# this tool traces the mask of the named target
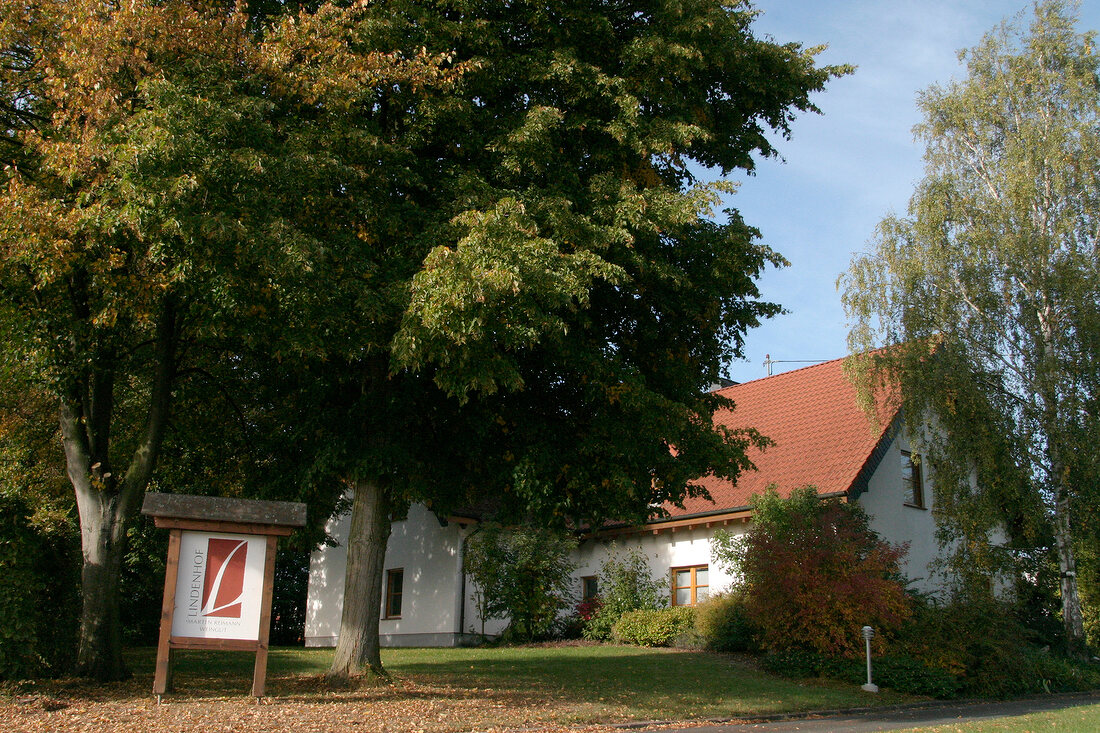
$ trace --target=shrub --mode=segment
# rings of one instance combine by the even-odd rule
[[[956,677],[941,669],[927,665],[921,661],[910,657],[896,656],[886,656],[873,660],[873,681],[880,686],[902,693],[948,699],[956,697],[961,689],[961,683]],[[861,668],[860,682],[865,679],[865,669]]]
[[[714,595],[696,606],[695,621],[695,630],[707,649],[724,652],[752,651],[757,648],[756,636],[759,632],[758,627],[751,621],[743,594],[735,592],[728,592]]]
[[[571,574],[574,568],[570,557],[577,544],[573,540],[548,530],[534,528],[504,529],[497,525],[485,524],[482,530],[470,538],[465,556],[465,570],[476,583],[482,618],[507,618],[511,621],[503,636],[508,640],[529,641],[550,636],[558,623],[559,612],[573,603]]]
[[[1011,606],[990,596],[960,597],[945,605],[928,598],[914,598],[914,614],[898,635],[895,646],[902,654],[949,673],[959,680],[962,694],[984,697],[1002,697],[1024,692],[1031,688],[1030,672],[1021,668],[1020,660],[1025,648],[1026,631],[1013,618]]]
[[[584,627],[584,638],[594,640],[607,640],[611,638],[613,625],[627,612],[642,609],[659,609],[667,605],[667,586],[653,579],[645,556],[635,548],[623,551],[612,547],[611,553],[601,568],[598,583],[600,590],[600,606]]]
[[[956,697],[961,689],[960,680],[941,669],[934,668],[916,659],[897,656],[873,657],[872,677],[875,684],[902,693],[948,699]],[[863,660],[840,657],[826,657],[816,652],[804,649],[788,649],[768,653],[761,658],[762,667],[772,673],[791,678],[801,678],[821,676],[839,680],[855,685],[866,683],[866,666]]]
[[[905,657],[917,660],[956,679],[958,695],[1001,698],[1036,693],[1089,689],[1100,683],[1100,668],[1036,648],[1030,641],[1029,631],[1018,622],[1013,605],[985,594],[958,598],[944,605],[927,599],[916,599],[913,617],[900,632],[894,645]]]
[[[26,503],[16,496],[0,493],[0,598],[0,679],[19,679],[53,675],[63,670],[71,661],[76,645],[77,620],[79,611],[77,591],[79,584],[79,537],[70,521],[61,521],[45,527],[29,520],[30,510]]]
[[[748,616],[760,628],[761,646],[774,651],[800,645],[824,655],[856,655],[863,647],[859,629],[868,623],[876,628],[876,646],[881,646],[910,614],[909,603],[900,579],[899,564],[906,548],[885,543],[869,527],[867,515],[858,505],[820,499],[814,487],[797,488],[787,500],[779,497],[773,486],[763,496],[753,496],[754,522],[749,531],[733,546],[734,562],[741,575]]]
[[[1065,657],[1040,650],[1029,650],[1025,655],[1025,661],[1033,671],[1035,680],[1032,691],[1049,693],[1093,690],[1100,687],[1100,666],[1092,662],[1086,663],[1069,659]]]
[[[689,634],[694,626],[694,609],[690,607],[675,607],[659,609],[644,609],[627,612],[613,625],[612,636],[615,641],[649,647],[660,646],[670,646],[677,638]]]

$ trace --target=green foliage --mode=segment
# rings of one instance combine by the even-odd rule
[[[755,156],[777,154],[768,134],[788,135],[795,111],[815,111],[809,96],[847,68],[816,66],[813,51],[753,36],[751,7],[720,2],[473,3],[468,0],[219,4],[145,1],[109,6],[88,0],[0,4],[0,98],[5,188],[0,203],[0,314],[3,348],[66,408],[67,442],[83,460],[68,473],[109,499],[118,488],[123,524],[133,515],[163,445],[204,472],[224,457],[205,450],[220,430],[191,443],[166,429],[170,407],[235,415],[250,455],[229,460],[281,479],[302,474],[315,486],[355,477],[384,488],[393,507],[423,500],[439,513],[492,496],[504,521],[566,524],[645,518],[651,506],[700,492],[688,482],[711,471],[732,478],[749,466],[745,450],[761,440],[753,432],[716,429],[710,417],[722,402],[704,389],[741,350],[745,331],[780,308],[760,300],[754,278],[782,260],[737,213],[710,218],[728,184],[702,185],[696,170],[752,170]],[[202,400],[195,381],[217,385],[218,400]],[[241,482],[250,493],[264,494],[263,483]]]
[[[309,578],[310,550],[288,544],[280,547],[276,559],[271,618],[271,643],[283,646],[303,646],[305,627]]]
[[[805,678],[818,676],[825,667],[826,657],[820,653],[801,648],[793,647],[766,652],[760,659],[761,667],[771,673],[790,678]]]
[[[931,666],[913,657],[891,655],[873,657],[872,679],[875,684],[899,693],[932,697],[940,699],[951,699],[957,697],[961,688],[959,679],[942,669]],[[866,682],[866,672],[865,659],[831,658],[824,661],[820,670],[822,676],[843,680],[854,685],[860,685]]]
[[[761,630],[751,621],[747,603],[743,593],[734,591],[714,594],[695,606],[695,629],[707,648],[721,652],[735,652],[754,651],[758,646],[757,637]]]
[[[65,671],[73,656],[76,638],[78,577],[75,571],[79,556],[79,539],[72,522],[67,520],[44,525],[31,522],[31,507],[16,495],[0,490],[0,595],[0,679],[21,679],[55,675]]]
[[[168,545],[168,531],[156,528],[152,518],[142,515],[133,522],[127,532],[126,552],[123,560],[119,584],[120,604],[120,616],[124,644],[128,646],[141,646],[156,645],[159,637],[160,612],[163,597]]]
[[[794,490],[788,499],[780,498],[774,488],[752,499],[754,522],[736,545],[735,563],[740,572],[740,587],[749,619],[759,628],[761,646],[774,651],[801,646],[826,655],[854,655],[862,648],[859,629],[868,624],[877,630],[879,643],[897,630],[909,614],[909,605],[899,573],[899,562],[906,548],[885,543],[869,528],[866,513],[856,504],[820,499],[812,486]]]
[[[342,124],[381,80],[428,83],[436,64],[360,52],[352,46],[358,10],[327,5],[271,26],[261,37],[237,7],[199,2],[136,2],[106,6],[92,0],[44,1],[0,6],[0,55],[13,61],[0,70],[3,174],[0,178],[0,348],[2,388],[43,394],[61,428],[68,476],[80,501],[85,560],[79,672],[106,679],[123,678],[118,580],[129,522],[137,512],[164,445],[173,401],[188,380],[228,382],[249,363],[223,355],[261,349],[269,362],[331,336],[314,318],[327,287],[329,249],[358,240],[350,221],[332,210],[358,183],[352,160],[361,151]],[[226,413],[197,401],[200,411]]]
[[[1100,430],[1096,400],[1100,389],[1100,242],[1095,235],[1100,219],[1100,179],[1091,173],[1100,167],[1100,58],[1093,33],[1077,33],[1074,6],[1060,0],[1038,1],[1028,30],[1005,22],[964,55],[967,78],[924,91],[918,100],[925,117],[916,134],[925,142],[926,175],[910,200],[908,217],[888,217],[880,223],[873,252],[855,258],[843,279],[845,307],[854,326],[849,338],[864,395],[900,388],[910,431],[933,466],[940,534],[957,555],[953,565],[965,583],[984,585],[1006,567],[1005,556],[991,548],[991,533],[1005,531],[1016,550],[1057,549],[1063,622],[1070,645],[1080,654],[1084,635],[1078,599],[1075,547],[1089,523],[1074,517],[1096,508],[1100,456],[1094,449]]]
[[[561,611],[573,604],[571,572],[575,569],[571,557],[577,542],[571,538],[550,530],[526,527],[506,529],[494,524],[484,524],[480,530],[469,538],[465,555],[465,571],[476,584],[482,618],[506,618],[510,623],[504,634],[505,639],[525,642],[549,637],[554,629]]]
[[[625,612],[612,627],[612,639],[617,642],[649,647],[673,645],[676,640],[693,632],[695,620],[695,609],[691,607],[672,607],[657,609],[643,609]]]
[[[878,685],[902,693],[927,696],[942,699],[949,699],[957,696],[961,687],[960,682],[953,676],[941,669],[930,666],[919,660],[907,657],[891,656],[885,656],[873,659],[873,681]],[[866,678],[860,677],[861,683]]]
[[[643,553],[635,548],[623,549],[612,545],[598,576],[598,585],[600,589],[600,606],[586,623],[583,634],[586,639],[607,640],[611,638],[613,625],[627,612],[643,609],[660,609],[668,605],[668,590],[666,585],[652,578],[650,566]]]
[[[1015,619],[1010,605],[988,596],[974,596],[944,604],[920,598],[914,605],[914,615],[897,639],[897,646],[907,655],[944,670],[958,678],[965,693],[980,696],[1006,696],[1027,686],[1029,674],[1022,669],[1021,658],[1027,647],[1027,632]]]
[[[920,598],[915,599],[913,617],[891,645],[892,656],[915,660],[952,678],[957,693],[967,697],[1006,698],[1034,693],[1092,689],[1100,680],[1100,666],[1068,658],[1036,645],[1034,634],[1018,618],[1019,611],[1013,604],[988,597],[976,596],[943,604]],[[914,672],[915,678],[906,677],[913,686],[926,685],[947,690],[932,672],[923,678]],[[902,670],[892,669],[893,661],[886,661],[888,674],[901,674]],[[931,691],[925,693],[944,698],[944,693]]]
[[[1088,689],[1099,680],[1100,668],[1038,647],[1030,630],[1017,619],[1018,610],[1011,604],[988,597],[974,596],[944,604],[916,598],[914,614],[890,647],[908,659],[915,659],[954,678],[959,695],[979,697],[1010,697],[1025,694]],[[928,684],[940,685],[931,676]]]

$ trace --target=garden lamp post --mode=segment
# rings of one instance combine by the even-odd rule
[[[862,629],[862,635],[865,641],[867,674],[867,683],[861,686],[863,690],[869,692],[879,692],[878,686],[872,683],[871,640],[874,635],[874,631],[872,627],[865,625]]]

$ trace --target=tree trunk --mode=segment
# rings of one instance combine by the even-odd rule
[[[173,301],[168,298],[158,323],[152,379],[144,427],[123,477],[114,476],[110,456],[110,438],[115,406],[112,354],[101,354],[101,359],[72,392],[60,401],[60,422],[67,473],[75,493],[80,520],[83,558],[81,595],[82,607],[76,673],[102,681],[120,680],[130,676],[122,660],[122,639],[119,609],[119,584],[127,524],[138,510],[141,497],[152,475],[168,419],[172,387],[176,373],[177,317]]]
[[[1042,402],[1042,425],[1049,464],[1049,479],[1054,496],[1053,524],[1060,575],[1060,590],[1067,651],[1071,656],[1084,657],[1086,650],[1086,640],[1077,583],[1076,564],[1071,522],[1071,487],[1067,485],[1066,447],[1060,439],[1063,434],[1059,395],[1053,384],[1053,375],[1062,373],[1061,365],[1057,363],[1056,335],[1051,316],[1052,307],[1039,307],[1037,314],[1042,337],[1037,350],[1037,362],[1040,366],[1037,382],[1039,395]]]
[[[104,681],[122,680],[130,675],[122,659],[122,645],[118,590],[124,546],[126,520],[119,515],[117,498],[108,498],[105,493],[92,490],[85,493],[79,502],[83,557],[82,580],[82,610],[80,624],[80,640],[77,661],[77,674]]]
[[[381,609],[384,563],[387,544],[391,529],[390,502],[384,487],[377,481],[359,480],[355,483],[340,632],[332,664],[328,673],[329,678],[343,679],[366,672],[385,675],[380,658],[379,623]]]
[[[1057,487],[1055,495],[1054,522],[1054,529],[1060,573],[1060,585],[1063,619],[1067,643],[1067,651],[1071,656],[1082,657],[1086,654],[1086,642],[1081,604],[1079,599],[1075,555],[1071,530],[1069,498],[1061,477],[1056,477]]]

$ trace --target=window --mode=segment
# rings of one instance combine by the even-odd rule
[[[925,508],[925,506],[920,456],[914,455],[907,451],[901,451],[901,467],[903,496],[904,504],[919,508]]]
[[[672,568],[672,602],[674,606],[693,606],[706,599],[709,591],[709,574],[707,565],[701,565],[692,567]]]
[[[597,597],[599,593],[598,588],[598,580],[597,576],[584,576],[581,578],[582,590],[582,601],[587,602],[592,600]]]
[[[402,594],[403,584],[403,568],[394,569],[388,570],[386,574],[386,587],[384,611],[384,618],[389,619],[396,619],[401,617]]]

